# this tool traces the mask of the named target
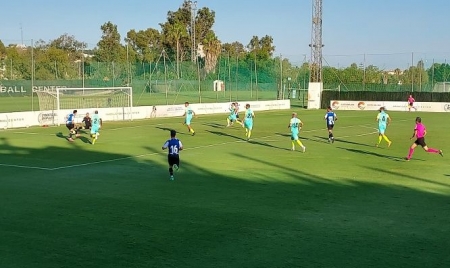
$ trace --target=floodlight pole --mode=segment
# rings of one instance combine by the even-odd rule
[[[309,46],[311,47],[311,54],[310,75],[310,82],[322,82],[322,47],[324,46],[322,42],[322,0],[313,0],[312,28],[311,43]]]
[[[189,0],[187,3],[189,4],[191,18],[190,22],[191,34],[191,59],[194,63],[197,59],[196,54],[196,38],[195,21],[196,17],[197,1],[193,1]]]

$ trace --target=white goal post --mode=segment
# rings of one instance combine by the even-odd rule
[[[60,114],[62,110],[90,110],[102,108],[117,108],[117,113],[123,115],[117,118],[117,120],[132,120],[132,94],[133,96],[132,87],[106,87],[104,88],[61,88],[41,90],[34,91],[38,97],[40,111],[48,111],[55,115],[50,123],[51,124],[56,124],[60,121],[59,117],[64,115]]]

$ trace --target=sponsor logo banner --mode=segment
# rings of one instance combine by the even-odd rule
[[[384,107],[390,111],[409,111],[408,102],[384,101],[360,101],[330,100],[330,106],[335,110],[365,110],[372,111],[379,110],[380,107]],[[418,111],[427,112],[450,112],[450,103],[426,102],[415,102],[414,106]]]

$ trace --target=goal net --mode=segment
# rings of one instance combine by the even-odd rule
[[[115,108],[119,111],[115,113],[123,116],[117,116],[116,120],[132,120],[132,87],[111,87],[109,88],[63,88],[49,89],[40,91],[36,91],[38,98],[40,111],[51,111],[57,115],[61,115],[60,110],[72,110],[76,109],[80,110],[84,109]]]

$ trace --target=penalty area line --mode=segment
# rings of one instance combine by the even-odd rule
[[[165,154],[162,150],[162,152],[144,154],[133,156],[124,157],[113,159],[98,161],[71,165],[58,167],[49,169],[46,169],[53,171],[65,169],[74,168],[83,166],[87,166],[106,163],[114,162],[119,161],[136,158],[140,158],[148,156],[159,155],[165,155]],[[234,140],[236,141],[231,141],[227,142],[212,144],[197,146],[184,149],[183,151],[187,151],[217,146],[232,144],[236,143],[240,143],[247,142],[244,140]],[[260,139],[268,138],[274,136],[266,136],[264,137],[260,137]]]
[[[0,164],[0,166],[7,167],[19,168],[26,169],[33,169],[49,171],[53,170],[53,168],[38,167],[34,166],[15,165],[13,164]]]

